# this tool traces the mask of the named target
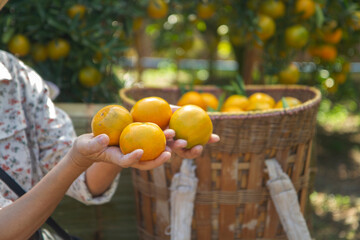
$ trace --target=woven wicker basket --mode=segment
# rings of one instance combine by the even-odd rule
[[[273,110],[258,112],[249,112],[233,114],[213,112],[209,113],[214,125],[214,132],[220,136],[221,141],[215,144],[206,145],[202,156],[194,160],[197,166],[196,174],[199,181],[196,195],[194,215],[192,223],[192,238],[197,240],[220,239],[228,240],[235,239],[259,239],[263,240],[276,239],[286,239],[283,229],[265,184],[268,177],[264,168],[264,160],[275,157],[290,177],[298,193],[300,206],[303,213],[308,199],[308,193],[310,169],[311,148],[316,126],[316,115],[321,96],[319,91],[315,88],[303,86],[246,86],[248,95],[259,91],[269,94],[277,101],[283,96],[293,96],[302,101],[302,105],[284,110]],[[166,233],[170,217],[169,188],[173,175],[178,172],[181,162],[181,157],[173,156],[171,160],[162,167],[151,171],[143,171],[133,170],[133,182],[135,193],[138,227],[140,239],[151,240],[171,239]],[[176,88],[128,88],[120,91],[124,106],[130,109],[136,101],[144,97],[158,96],[163,98],[175,105],[180,96],[180,90]],[[202,87],[197,90],[213,93],[219,97],[222,91],[215,87]]]

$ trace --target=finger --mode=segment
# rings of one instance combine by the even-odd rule
[[[136,168],[140,170],[148,170],[153,169],[161,165],[170,159],[171,155],[171,153],[166,151],[164,151],[160,156],[153,160],[149,161],[143,161],[133,165],[132,167]]]
[[[95,137],[94,138],[92,134],[85,134],[80,136],[77,140],[76,144],[79,152],[80,152],[84,155],[90,155],[96,153],[100,153],[104,151],[109,143],[109,137],[105,134],[101,134]]]
[[[164,133],[167,140],[172,140],[175,136],[175,131],[171,129],[168,129],[164,130]]]
[[[187,157],[191,159],[193,158],[197,158],[196,157],[200,156],[203,150],[203,146],[201,145],[197,145],[193,147],[193,149],[192,147],[188,153],[189,156]]]
[[[127,168],[133,165],[138,163],[140,161],[142,154],[143,156],[144,151],[142,149],[138,149],[128,154],[124,155],[121,156],[119,160],[118,158],[114,163],[124,168]]]
[[[175,141],[169,143],[169,146],[174,150],[181,150],[187,146],[187,141],[182,139],[179,139]]]
[[[212,134],[208,142],[209,143],[215,143],[220,141],[220,137],[216,134]]]
[[[171,153],[172,151],[172,149],[168,146],[166,146],[165,148],[165,152],[166,151]]]
[[[170,104],[171,109],[173,113],[178,109],[180,108],[180,106],[174,105],[172,105]]]

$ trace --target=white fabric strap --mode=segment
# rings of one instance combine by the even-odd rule
[[[196,167],[191,159],[183,159],[181,167],[180,172],[175,174],[172,180],[171,187],[170,186],[171,194],[171,240],[187,240],[191,239],[191,227],[192,219],[193,215],[194,203],[198,181],[195,175],[195,169]]]
[[[286,233],[289,240],[311,240],[311,238],[307,225],[303,216],[300,210],[298,201],[298,197],[294,187],[290,179],[286,173],[285,174],[276,159],[270,159],[265,161],[268,171],[270,178],[267,183],[267,186],[283,227]]]

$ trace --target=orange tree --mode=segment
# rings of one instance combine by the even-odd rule
[[[174,54],[176,58],[185,53],[194,34],[200,34],[207,45],[208,57],[213,61],[216,57],[216,48],[220,40],[224,39],[231,44],[235,59],[238,63],[238,71],[245,79],[247,83],[254,83],[248,70],[252,70],[253,65],[258,66],[261,76],[258,83],[269,84],[275,83],[292,84],[296,83],[320,86],[326,95],[334,93],[339,89],[341,94],[353,92],[352,81],[346,81],[349,77],[349,64],[358,54],[358,45],[360,38],[360,7],[356,0],[245,0],[241,1],[233,0],[200,0],[196,1],[188,0],[149,0],[148,4],[155,2],[158,10],[163,10],[162,15],[154,18],[143,5],[143,15],[149,19],[152,27],[157,26],[160,30],[154,37],[156,49],[168,51],[175,49]],[[222,26],[226,26],[227,34],[219,36],[217,29]],[[209,63],[210,81],[215,81],[211,77],[214,71]],[[175,15],[178,21],[173,21]],[[301,63],[295,65],[293,62]]]
[[[62,93],[57,100],[62,101],[89,102],[114,102],[117,98],[117,91],[121,86],[121,82],[116,77],[112,70],[112,65],[119,64],[119,59],[128,47],[129,39],[129,32],[132,22],[132,14],[137,10],[136,4],[130,0],[117,1],[113,0],[89,0],[71,1],[49,0],[32,0],[26,1],[14,0],[8,2],[1,12],[0,27],[2,31],[0,48],[18,56],[26,63],[32,67],[47,80],[55,83],[60,89]]]

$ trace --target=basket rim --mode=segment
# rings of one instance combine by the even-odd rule
[[[310,99],[298,106],[286,108],[287,109],[274,109],[253,111],[249,111],[236,113],[218,112],[207,112],[212,119],[241,118],[250,118],[270,116],[281,115],[291,115],[310,108],[320,103],[321,97],[321,92],[317,88],[309,86],[303,85],[246,85],[246,90],[256,90],[261,91],[262,89],[281,90],[300,90],[309,91],[314,93],[314,98]],[[172,91],[180,89],[176,86],[164,87],[148,87],[139,86],[133,87],[123,88],[119,90],[119,94],[121,99],[131,105],[133,105],[137,102],[126,95],[127,91],[136,88],[136,89],[163,90],[170,90]],[[213,89],[219,87],[212,85],[208,85],[204,86],[195,87],[194,89]]]

